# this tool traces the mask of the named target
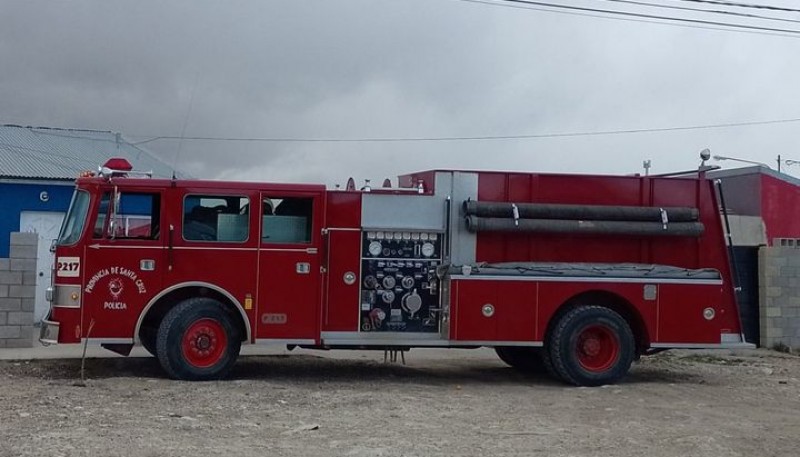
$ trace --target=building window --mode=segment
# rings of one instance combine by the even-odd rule
[[[800,239],[788,238],[777,238],[773,240],[773,245],[784,247],[791,247],[800,248]]]

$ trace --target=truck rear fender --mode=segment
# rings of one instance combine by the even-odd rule
[[[581,293],[572,297],[566,301],[558,308],[549,321],[547,327],[544,339],[545,343],[549,340],[550,334],[562,315],[579,306],[600,306],[608,308],[620,314],[626,321],[633,332],[637,345],[636,351],[637,355],[643,353],[650,345],[650,339],[648,330],[640,314],[630,302],[624,298],[614,293],[604,290],[589,290]]]
[[[142,311],[136,325],[134,338],[136,343],[140,343],[140,330],[146,326],[156,327],[166,313],[176,305],[186,299],[194,297],[208,297],[217,300],[230,311],[239,329],[243,342],[251,342],[251,328],[249,320],[240,302],[232,295],[222,288],[210,283],[202,282],[188,282],[175,285],[162,291],[152,299]]]

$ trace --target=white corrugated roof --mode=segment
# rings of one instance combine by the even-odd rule
[[[727,177],[735,177],[761,174],[769,176],[796,186],[800,187],[800,179],[793,176],[789,175],[784,172],[779,172],[765,165],[755,165],[757,166],[752,166],[729,169],[720,169],[707,172],[709,177],[723,179]]]
[[[154,177],[170,178],[173,173],[173,168],[161,161],[148,151],[129,142],[119,133],[108,131],[51,128],[47,127],[27,127],[16,125],[0,125],[0,178],[54,179],[59,180],[74,180],[80,171],[95,170],[111,157],[123,157],[133,165],[135,170],[153,172]]]

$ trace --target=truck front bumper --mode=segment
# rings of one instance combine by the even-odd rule
[[[58,344],[58,339],[60,328],[60,324],[56,322],[45,320],[43,320],[41,324],[40,336],[39,339],[40,343],[46,346]]]

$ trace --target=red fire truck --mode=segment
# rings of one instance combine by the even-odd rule
[[[523,372],[545,367],[557,378],[575,385],[595,386],[620,380],[637,357],[672,348],[745,348],[715,184],[701,173],[692,177],[605,176],[440,170],[401,175],[395,187],[326,190],[323,185],[311,185],[156,179],[134,172],[126,161],[114,158],[95,175],[78,178],[72,203],[55,248],[54,282],[50,291],[51,311],[41,330],[43,344],[94,343],[126,355],[137,342],[156,357],[167,374],[176,379],[202,380],[223,378],[234,365],[242,344],[273,344],[322,349],[494,348],[502,360]]]

